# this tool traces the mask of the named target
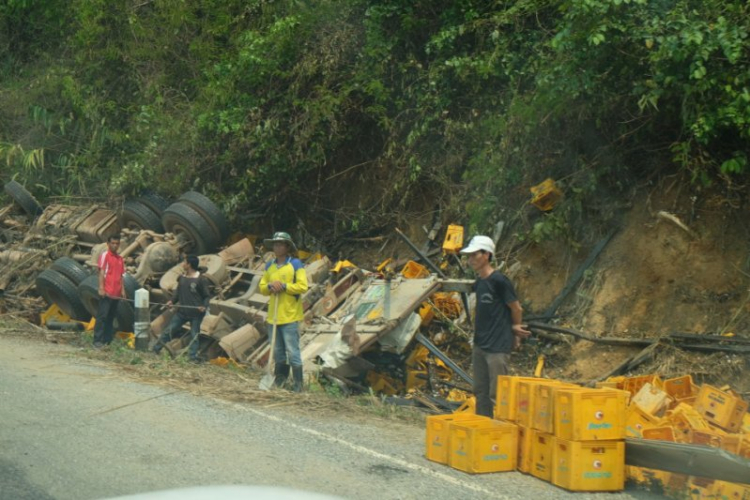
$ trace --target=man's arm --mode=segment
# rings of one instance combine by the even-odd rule
[[[104,286],[105,278],[105,272],[103,268],[99,268],[98,279],[98,292],[101,297],[105,297],[105,290]]]
[[[267,269],[264,273],[260,282],[259,286],[259,290],[262,295],[268,296],[272,294],[271,290],[269,288],[269,270]]]
[[[293,295],[300,295],[304,293],[308,290],[308,285],[305,268],[301,268],[296,270],[295,274],[296,278],[294,282],[285,284],[285,290],[288,294]]]
[[[511,312],[512,326],[514,337],[514,343],[516,348],[520,346],[521,339],[525,338],[530,336],[531,332],[525,328],[525,327],[522,323],[523,309],[519,301],[517,300],[507,304]]]

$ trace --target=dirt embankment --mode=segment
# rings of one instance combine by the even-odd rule
[[[633,208],[623,216],[621,228],[596,261],[586,272],[580,284],[558,311],[564,324],[600,336],[635,337],[654,337],[675,332],[747,335],[750,331],[750,257],[748,245],[748,210],[730,206],[732,202],[717,191],[696,196],[673,187],[660,187],[639,194],[632,201]],[[589,252],[588,247],[574,253],[555,242],[530,247],[517,256],[521,264],[515,280],[519,293],[530,309],[539,313],[554,299]],[[689,373],[696,370],[703,376],[738,385],[739,390],[749,390],[741,376],[748,361],[725,355],[702,355],[671,352],[671,358],[644,365],[643,369]],[[558,361],[560,375],[581,379],[598,377],[632,354],[635,350],[610,348],[579,341],[570,350],[570,359],[565,363]],[[688,232],[664,212],[673,215],[688,228]]]

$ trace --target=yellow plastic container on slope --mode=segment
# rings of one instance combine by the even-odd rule
[[[696,411],[703,417],[710,422],[730,432],[739,432],[742,427],[744,417],[748,409],[748,403],[732,394],[720,390],[705,383],[699,391],[695,404]]]
[[[625,436],[627,395],[625,391],[613,389],[566,389],[555,390],[555,435],[560,438],[575,441],[623,439]]]
[[[570,441],[559,438],[555,440],[553,458],[552,481],[555,485],[571,491],[618,491],[624,488],[624,469],[625,445],[624,441]]]
[[[498,376],[497,383],[494,415],[495,419],[515,422],[517,418],[517,387],[519,381],[530,380],[539,380],[539,378],[511,376]]]
[[[550,434],[544,433],[534,430],[533,435],[531,449],[531,461],[530,474],[538,478],[547,481],[551,481],[552,473],[553,456],[555,444],[555,437]]]
[[[448,464],[448,458],[450,447],[450,436],[449,429],[451,424],[461,422],[481,421],[488,422],[493,420],[486,417],[477,415],[470,413],[454,413],[452,414],[428,416],[426,420],[426,449],[425,456],[429,460],[444,464]]]
[[[518,430],[516,425],[508,422],[489,420],[488,422],[472,421],[454,423],[449,427],[450,440],[449,466],[468,473],[485,473],[511,471],[515,470],[517,465],[518,437]]]

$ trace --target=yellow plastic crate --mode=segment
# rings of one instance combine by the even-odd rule
[[[547,481],[551,481],[552,471],[552,464],[555,442],[555,437],[550,434],[544,433],[534,430],[533,433],[531,448],[531,459],[530,474],[538,478]]]
[[[555,435],[563,439],[578,441],[623,439],[625,435],[626,421],[626,408],[627,392],[614,389],[566,389],[555,390]]]
[[[677,377],[665,380],[663,390],[674,399],[680,399],[689,398],[695,395],[698,389],[693,383],[691,375],[684,375],[686,376]]]
[[[424,266],[414,261],[410,260],[404,266],[401,271],[401,273],[405,278],[410,279],[426,278],[430,276],[429,270]]]
[[[426,449],[425,456],[429,460],[444,464],[448,464],[448,457],[450,446],[450,436],[449,429],[451,424],[459,422],[482,421],[492,421],[489,418],[468,413],[455,413],[453,414],[428,416],[426,420]]]
[[[676,432],[674,428],[670,426],[662,426],[660,427],[655,427],[647,429],[644,429],[642,437],[647,440],[656,440],[673,442],[677,441],[676,436]]]
[[[534,397],[530,400],[531,408],[531,428],[546,433],[554,434],[554,392],[559,388],[580,388],[580,385],[561,383],[556,385],[538,384],[531,390],[535,391]]]
[[[750,413],[746,413],[743,417],[742,428],[742,432],[745,434],[750,434]]]
[[[721,448],[734,454],[739,455],[742,447],[742,443],[744,439],[743,435],[739,434],[724,433],[721,437],[721,441],[720,446]]]
[[[625,381],[626,381],[627,377],[621,376],[611,377],[605,380],[606,381],[596,382],[595,387],[598,388],[611,388],[623,390]]]
[[[698,413],[708,421],[730,432],[739,432],[742,427],[744,417],[748,409],[748,403],[740,398],[709,385],[704,384],[700,390],[695,403],[695,408]]]
[[[623,382],[622,389],[630,392],[631,396],[635,396],[646,383],[650,383],[654,387],[659,388],[663,388],[663,382],[659,376],[655,374],[632,377],[627,377]]]
[[[533,430],[522,426],[518,426],[518,442],[517,465],[518,470],[525,473],[529,473],[531,468],[531,454],[532,442],[534,434]]]
[[[626,465],[625,470],[626,478],[631,480],[639,484],[652,486],[657,483],[663,485],[668,482],[669,473],[667,472],[657,470]]]
[[[499,420],[505,420],[515,422],[517,415],[517,386],[519,381],[526,380],[540,380],[536,378],[512,376],[498,376],[496,390],[496,397],[495,402],[494,417]]]
[[[625,444],[623,440],[609,441],[571,441],[557,438],[554,445],[552,479],[553,484],[571,491],[618,491],[624,488],[624,472]]]
[[[463,248],[464,234],[464,230],[463,226],[450,224],[447,229],[446,234],[442,246],[442,251],[446,253],[457,254]]]
[[[539,385],[544,385],[549,386],[562,384],[559,381],[547,379],[530,379],[528,380],[520,380],[517,382],[516,399],[516,422],[520,425],[532,428],[532,420],[533,409],[535,405],[535,399],[537,394],[536,389]]]
[[[716,498],[714,490],[715,488],[715,481],[711,479],[696,477],[691,477],[688,486],[688,493],[690,500],[715,500]]]
[[[530,188],[532,196],[531,203],[542,211],[550,211],[562,199],[563,194],[552,178],[547,178],[541,183]]]
[[[644,429],[655,427],[659,425],[661,419],[650,414],[644,411],[635,403],[631,403],[628,408],[626,418],[626,429],[625,431],[626,437],[643,438],[642,433]]]
[[[738,455],[742,456],[742,457],[750,459],[750,436],[744,435],[740,440]]]
[[[664,420],[674,427],[677,433],[676,440],[679,442],[689,442],[690,438],[690,432],[693,430],[709,430],[711,427],[699,413],[692,407],[683,403],[666,413]]]
[[[738,484],[718,480],[714,482],[713,491],[716,499],[727,500],[750,500],[750,486]]]
[[[450,440],[449,466],[468,473],[485,473],[509,471],[515,470],[517,466],[518,436],[518,430],[516,425],[508,422],[489,420],[489,422],[481,422],[473,421],[453,423],[449,428]]]

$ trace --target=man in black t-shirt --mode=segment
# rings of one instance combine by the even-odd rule
[[[521,339],[530,336],[529,332],[522,323],[522,308],[511,282],[506,276],[493,268],[491,263],[495,250],[494,242],[488,236],[475,236],[461,253],[468,255],[469,264],[478,276],[472,288],[476,295],[475,328],[472,360],[474,380],[473,389],[476,399],[476,414],[492,417],[492,401],[496,392],[497,376],[508,374],[509,357],[512,350],[520,346]]]
[[[157,356],[165,344],[171,340],[173,335],[180,331],[186,322],[190,323],[191,342],[189,346],[189,357],[192,362],[199,362],[198,353],[200,327],[209,305],[210,295],[206,278],[199,272],[199,258],[193,255],[188,255],[183,262],[184,274],[178,277],[177,284],[171,299],[167,302],[167,306],[171,308],[174,304],[178,303],[177,310],[155,345],[152,350]]]

